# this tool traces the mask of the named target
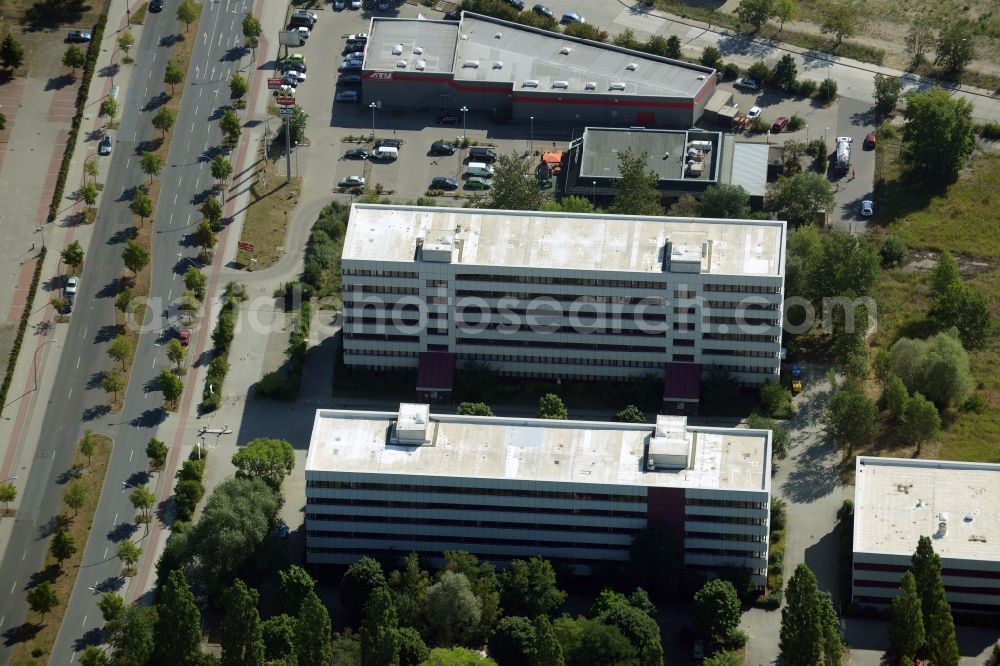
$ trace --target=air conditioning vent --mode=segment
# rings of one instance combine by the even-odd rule
[[[568,89],[569,85],[569,81],[553,81],[552,88],[559,89]]]
[[[499,39],[502,37],[502,32],[496,32],[494,36],[494,38]]]
[[[426,67],[426,60],[417,60],[415,64],[415,69],[421,71],[423,71]]]
[[[565,46],[560,49],[560,54],[564,55],[568,55],[572,52],[572,48],[568,47],[569,46]]]
[[[635,71],[638,69],[638,65],[635,63],[628,63],[626,67],[627,71]]]
[[[614,91],[625,91],[626,87],[625,83],[621,82],[613,82],[609,84],[609,90]]]
[[[403,47],[402,44],[397,44],[392,46],[392,55],[401,55],[403,51]]]
[[[585,86],[585,90],[596,90],[596,86],[597,86],[596,82],[586,82]]]
[[[526,80],[522,82],[522,87],[529,88],[536,88],[540,85],[538,80]]]
[[[413,54],[418,55],[422,55],[423,51],[424,51],[423,47],[415,46],[413,50]]]
[[[479,60],[468,60],[463,62],[463,68],[479,68]]]
[[[503,67],[503,62],[501,61],[495,61],[493,64],[493,69],[502,69]]]
[[[408,64],[407,60],[398,60],[396,63],[397,68],[406,68]]]

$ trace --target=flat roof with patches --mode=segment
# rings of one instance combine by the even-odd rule
[[[673,259],[681,259],[679,252],[700,256],[702,274],[783,277],[786,222],[781,221],[627,216],[616,215],[360,204],[355,203],[352,208],[342,256],[345,265],[355,261],[416,262],[418,241],[424,244],[424,260],[430,245],[449,248],[451,264],[578,270],[662,273],[666,243],[671,242]]]

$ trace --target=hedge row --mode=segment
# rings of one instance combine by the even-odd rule
[[[290,337],[289,354],[289,366],[287,372],[275,371],[266,374],[255,386],[255,396],[272,398],[291,401],[297,398],[301,382],[310,329],[313,305],[308,302],[303,302],[300,309],[300,314]]]
[[[203,446],[201,451],[196,447],[189,456],[189,460],[184,462],[181,469],[176,472],[175,477],[178,481],[174,495],[177,520],[190,521],[198,503],[205,493],[205,489],[202,483],[207,456],[207,452]]]
[[[28,320],[33,310],[33,304],[46,254],[48,249],[44,246],[40,250],[24,308],[22,312],[17,333],[13,347],[9,355],[7,369],[0,392],[0,416],[7,401],[7,395],[13,380],[13,374],[26,331]]]
[[[221,401],[221,391],[225,377],[228,372],[229,366],[227,356],[235,331],[236,315],[239,305],[239,301],[237,297],[227,294],[225,303],[220,312],[216,327],[212,335],[214,347],[213,352],[213,359],[209,365],[201,406],[203,412],[216,411]]]
[[[92,39],[89,45],[81,82],[77,98],[77,111],[73,118],[72,123],[48,214],[47,221],[52,222],[56,219],[63,197],[71,160],[82,121],[90,84],[94,73],[107,20],[107,13],[103,13],[99,18],[92,32]]]

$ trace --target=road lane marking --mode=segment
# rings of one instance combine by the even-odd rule
[[[154,64],[157,56],[157,51],[154,51],[154,55],[153,56],[152,61]]]
[[[114,526],[118,524],[118,513],[116,513],[114,518],[113,525]]]
[[[68,396],[68,400],[71,396],[73,391],[73,388],[70,388]]]
[[[22,561],[26,559],[27,549],[26,547],[22,556]]]
[[[172,294],[172,288],[168,293],[168,302],[170,301]]]
[[[10,590],[11,594],[13,593],[16,587],[16,580],[13,584],[12,582],[11,592]]]
[[[109,551],[109,547],[106,546],[106,548],[104,552],[104,556],[103,559],[107,559],[108,551]]]
[[[5,616],[1,617],[0,618],[0,627],[2,627],[5,621]]]
[[[83,335],[85,337],[86,337],[87,331],[89,329],[85,328]]]
[[[126,168],[128,168],[129,167],[131,158],[129,157],[126,164]]]
[[[176,193],[173,202],[173,204],[176,205],[178,196]]]
[[[192,134],[194,131],[195,126],[195,122],[192,122],[191,129]]]
[[[130,451],[129,463],[130,461],[131,463],[134,453],[134,449]]]
[[[172,224],[173,214],[173,213],[171,213],[168,222],[168,226],[171,222]]]
[[[150,71],[147,77],[148,80],[152,78],[151,77],[152,72]]]
[[[137,137],[137,130],[135,130],[133,134],[133,140],[132,138],[133,143],[136,139]]]
[[[76,365],[76,369],[79,369],[80,364],[82,357],[78,357],[78,360]]]
[[[85,627],[86,626],[87,618],[89,616],[85,615],[82,622],[81,627]]]

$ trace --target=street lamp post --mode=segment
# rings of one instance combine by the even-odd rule
[[[828,135],[829,127],[825,127],[824,132],[824,150],[827,150],[828,142]]]
[[[462,106],[459,110],[463,113],[463,145],[467,139],[467,124],[466,120],[467,116],[466,115],[469,110],[466,106]]]
[[[533,153],[533,122],[534,116],[529,116],[530,123],[529,146],[529,155]]]
[[[806,135],[806,142],[808,145],[809,137],[809,125],[807,124],[805,125]]]
[[[375,111],[377,107],[376,102],[371,102],[369,106],[372,112],[372,126],[371,139],[374,143],[375,131]]]
[[[592,180],[592,196],[593,202],[592,202],[595,209],[597,208],[596,203],[596,180]]]

